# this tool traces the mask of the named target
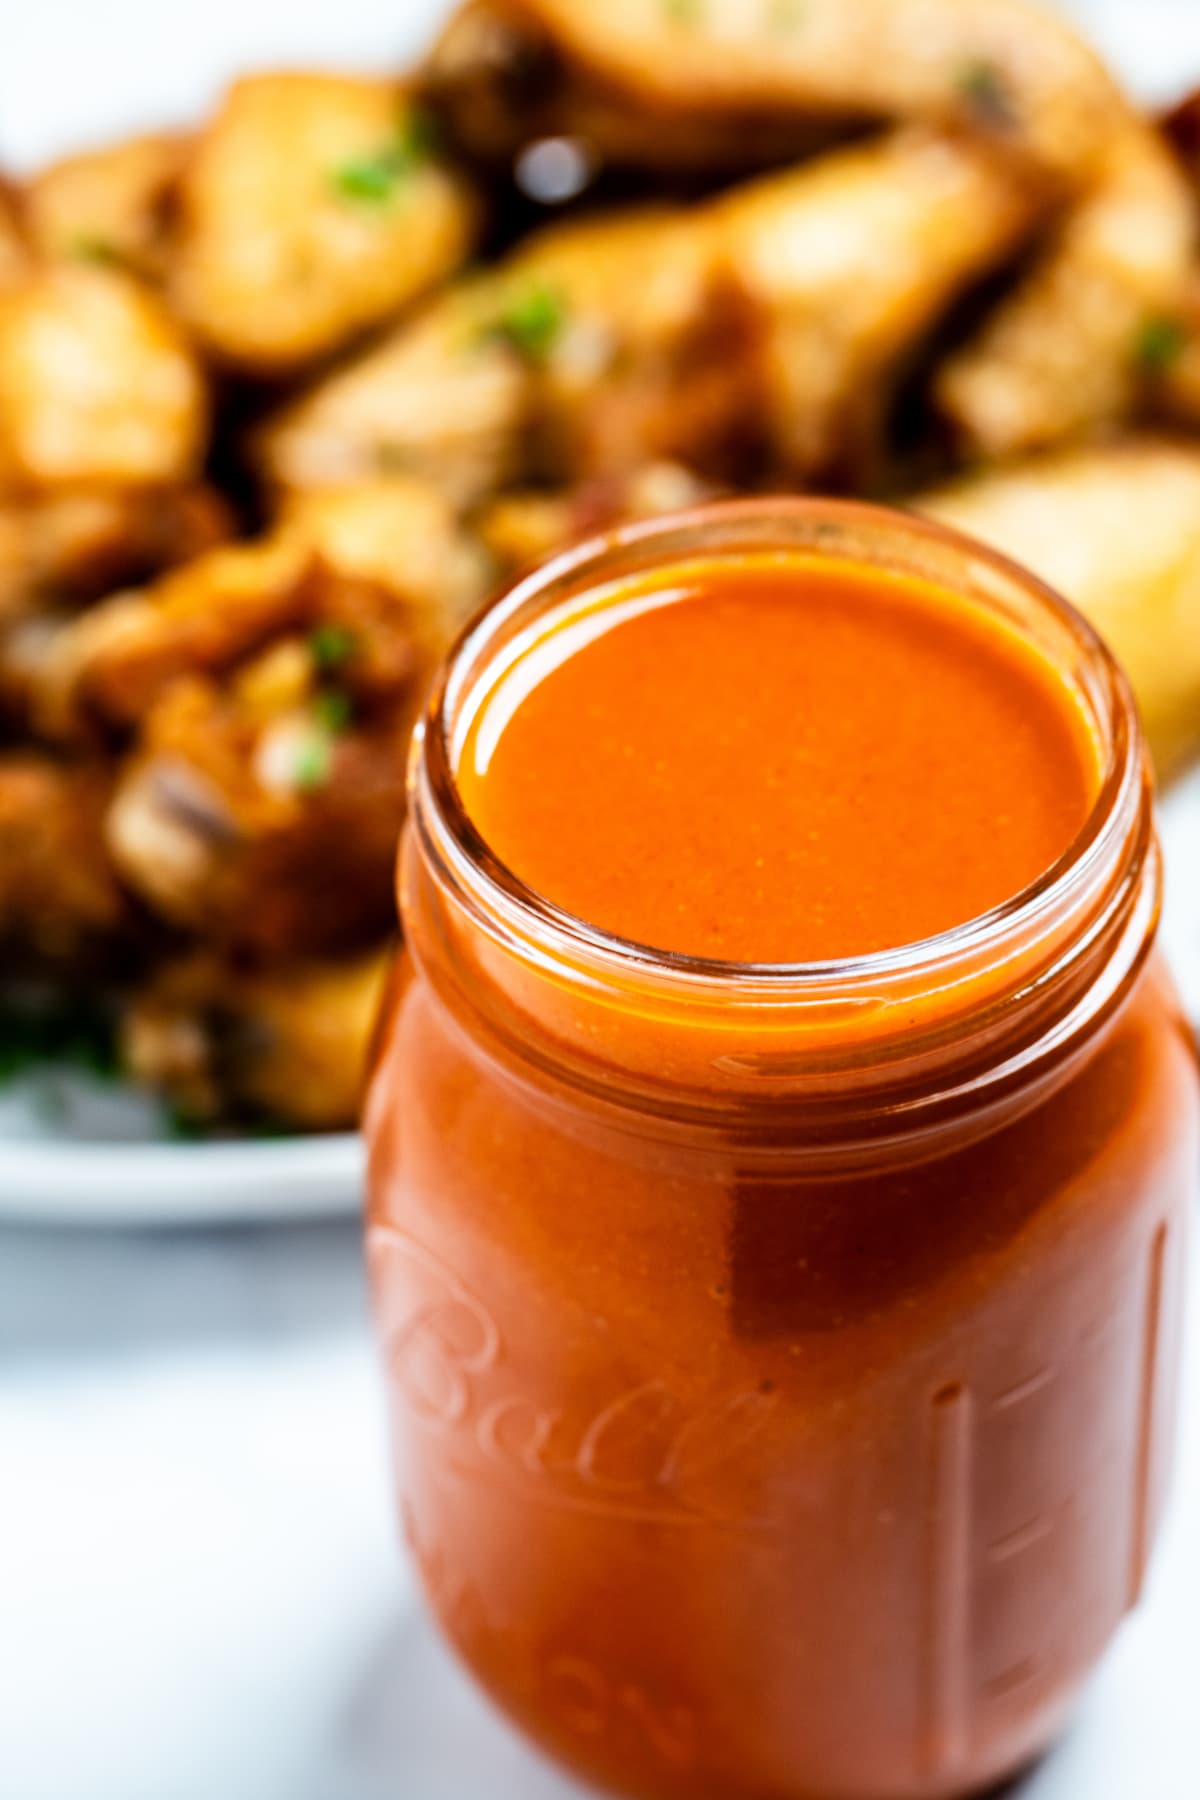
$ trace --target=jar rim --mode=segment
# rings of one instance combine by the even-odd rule
[[[1086,617],[1046,583],[998,550],[921,515],[862,502],[805,496],[718,499],[684,511],[626,523],[571,546],[522,576],[466,624],[444,661],[413,743],[409,795],[417,822],[427,824],[430,800],[437,812],[439,858],[481,908],[501,916],[510,929],[533,932],[543,950],[557,951],[566,963],[602,966],[613,976],[656,977],[693,992],[736,987],[743,999],[794,1000],[805,991],[845,991],[899,976],[919,977],[1000,948],[1011,931],[1035,929],[1040,917],[1060,914],[1115,856],[1148,795],[1147,765],[1133,696],[1123,671]],[[994,590],[970,594],[995,607],[1002,591],[1019,598],[1064,634],[1088,680],[1087,700],[1106,755],[1096,795],[1082,826],[1057,859],[1032,882],[990,910],[927,938],[876,951],[819,961],[747,962],[708,958],[648,945],[614,934],[556,905],[498,858],[475,826],[456,778],[455,723],[504,631],[525,611],[536,617],[561,600],[618,578],[609,565],[624,554],[662,553],[662,566],[756,550],[820,552],[856,535],[881,547],[906,544],[958,558]],[[841,547],[838,559],[895,568],[894,563]],[[963,585],[943,575],[938,583],[952,592]]]

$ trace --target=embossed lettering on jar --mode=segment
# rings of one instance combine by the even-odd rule
[[[384,1021],[369,1101],[369,1260],[406,1536],[440,1626],[492,1697],[540,1746],[616,1794],[719,1800],[917,1800],[968,1793],[1015,1771],[1049,1744],[1143,1582],[1170,1469],[1186,1220],[1197,1171],[1197,1098],[1192,1044],[1154,945],[1161,874],[1142,747],[1126,684],[1083,622],[1027,576],[968,542],[883,511],[811,501],[737,502],[629,530],[565,556],[518,586],[464,636],[444,673],[415,753],[400,893],[411,962]],[[835,915],[817,961],[718,960],[698,938],[649,950],[532,886],[500,858],[480,822],[520,847],[521,818],[489,803],[477,739],[512,672],[561,669],[615,617],[649,617],[668,591],[683,634],[689,606],[764,582],[797,602],[836,574],[891,606],[918,592],[944,606],[944,631],[991,631],[1037,668],[1092,760],[1077,819],[1043,868],[916,942],[840,946]],[[939,803],[937,768],[910,795],[905,829],[934,846],[930,905],[955,889],[953,834],[925,827]],[[748,697],[730,687],[706,725],[736,747]],[[616,856],[603,796],[587,808],[580,844]],[[593,908],[635,908],[643,898],[587,868]],[[571,883],[571,858],[550,845],[543,880]],[[570,772],[570,745],[542,797],[550,809]],[[896,725],[895,758],[922,718],[913,708]],[[629,715],[653,729],[633,672]],[[749,709],[770,724],[769,679]]]

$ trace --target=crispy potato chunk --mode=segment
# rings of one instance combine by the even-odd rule
[[[708,251],[703,232],[688,229],[673,211],[634,212],[542,232],[495,270],[462,283],[269,423],[261,441],[265,468],[279,486],[299,489],[367,480],[392,467],[431,478],[461,502],[529,472],[539,392],[551,381],[550,362],[571,392],[594,393],[622,347],[673,334],[694,317],[705,287]]]
[[[1132,679],[1159,776],[1168,778],[1200,747],[1200,447],[1145,437],[1102,447],[1063,450],[916,497],[915,508],[986,541],[1028,566],[1079,606],[1110,644]]]
[[[41,271],[0,297],[0,487],[39,490],[62,486],[129,487],[175,486],[194,477],[203,456],[207,424],[206,390],[198,364],[182,332],[159,301],[136,281],[119,272],[63,265]]]
[[[486,505],[472,521],[473,528],[497,565],[507,575],[545,558],[563,546],[625,521],[685,509],[715,497],[712,486],[678,463],[656,463],[631,471],[626,477],[597,481],[572,490],[517,490],[501,495]]]
[[[198,1123],[222,1117],[264,1117],[314,1131],[352,1127],[357,1118],[369,1044],[393,956],[390,945],[350,960],[300,963],[269,971],[247,971],[217,957],[200,954],[167,966],[133,1001],[122,1028],[122,1056],[135,1078],[162,1091],[183,1116]]]
[[[28,244],[18,218],[16,207],[2,176],[0,176],[0,293],[25,277],[29,270],[30,260]]]
[[[127,929],[129,910],[104,844],[103,819],[112,781],[101,767],[61,765],[34,751],[0,754],[0,971],[19,976],[67,970],[98,961],[108,954]]]
[[[125,764],[107,820],[107,840],[113,859],[128,884],[162,917],[211,943],[264,961],[347,952],[386,932],[394,914],[393,864],[404,807],[408,740],[421,693],[414,677],[407,705],[374,708],[356,719],[342,689],[309,686],[288,703],[264,707],[262,686],[284,699],[300,684],[275,668],[268,678],[260,666],[246,686],[221,689],[198,676],[176,682],[157,701],[144,724],[137,750]],[[336,696],[338,721],[331,724],[324,700]]]
[[[198,558],[141,591],[117,595],[87,612],[57,638],[40,675],[40,721],[44,731],[69,731],[72,722],[90,717],[129,731],[174,680],[188,674],[220,674],[285,634],[330,629],[357,634],[352,679],[377,689],[398,662],[406,682],[416,661],[424,664],[439,656],[457,627],[485,594],[490,570],[435,489],[398,478],[329,494],[306,495],[291,508],[272,535],[256,543],[224,546]]]
[[[156,279],[164,274],[169,250],[170,220],[174,190],[188,152],[188,141],[181,136],[160,134],[134,137],[66,158],[39,170],[25,190],[25,210],[30,240],[42,258],[122,267]]]
[[[1001,304],[978,338],[946,363],[935,386],[938,402],[968,450],[992,457],[1040,447],[1130,415],[1149,375],[1153,375],[1158,335],[1181,305],[1195,246],[1194,205],[1181,170],[1150,128],[1135,123],[1113,135],[1095,188],[1074,207],[1051,245],[1013,295]]]
[[[1120,101],[1113,83],[1095,56],[1051,10],[1019,0],[734,0],[606,0],[605,5],[581,5],[578,0],[477,0],[452,21],[430,63],[427,79],[467,144],[489,155],[515,150],[530,137],[581,133],[600,155],[668,166],[687,157],[689,137],[702,161],[713,153],[712,133],[723,124],[717,148],[735,147],[740,127],[745,154],[753,154],[756,130],[772,151],[816,121],[923,121],[989,136],[1056,181],[1077,179],[1102,147]]]
[[[1034,216],[1028,191],[991,155],[977,146],[917,130],[824,158],[810,167],[763,179],[717,203],[711,215],[729,278],[739,282],[769,322],[763,382],[764,401],[775,462],[795,478],[846,464],[878,430],[887,405],[892,373],[931,330],[959,292],[1011,253]]]
[[[330,377],[268,424],[261,442],[266,471],[284,489],[358,480],[387,465],[417,469],[464,503],[500,486],[534,480],[565,487],[658,460],[681,460],[720,480],[761,463],[764,447],[793,475],[830,462],[863,392],[919,339],[961,287],[1009,249],[1033,216],[1029,192],[986,150],[919,132],[903,134],[740,189],[702,208],[636,211],[556,227],[536,235],[494,271],[458,286],[356,362]]]
[[[187,168],[180,191],[180,233],[172,292],[184,316],[214,356],[264,376],[295,372],[398,310],[458,266],[471,247],[475,211],[463,183],[425,141],[419,116],[392,83],[321,74],[279,74],[247,78],[234,85]]]
[[[201,484],[147,496],[136,491],[77,490],[27,497],[7,503],[0,499],[0,621],[54,603],[79,604],[204,552],[231,534],[232,523],[227,506],[214,489]]]
[[[132,729],[171,681],[193,672],[215,672],[225,669],[304,617],[304,586],[311,564],[301,545],[272,539],[259,544],[223,546],[165,575],[148,589],[117,595],[84,613],[56,642],[51,664],[44,671],[40,724],[44,730],[64,730],[77,715]]]
[[[83,616],[54,649],[41,686],[63,715],[81,714],[137,734],[108,816],[108,842],[126,882],[163,918],[214,943],[262,959],[347,952],[384,932],[393,916],[392,864],[404,808],[407,744],[432,671],[465,613],[481,595],[488,568],[438,494],[396,479],[366,490],[304,497],[264,543],[215,552],[140,594],[118,597]]]

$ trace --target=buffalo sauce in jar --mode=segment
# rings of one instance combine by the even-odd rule
[[[476,1676],[533,1739],[589,1778],[627,1795],[916,1797],[964,1793],[1011,1773],[1046,1745],[1141,1584],[1164,1492],[1172,1429],[1184,1223],[1196,1176],[1196,1089],[1190,1045],[1153,947],[1159,863],[1140,739],[1126,685],[1084,623],[1031,579],[963,539],[875,510],[799,500],[718,505],[584,546],[520,584],[464,636],[445,671],[416,751],[400,889],[413,975],[385,1022],[368,1108],[371,1277],[389,1390],[401,1517],[436,1616]]]

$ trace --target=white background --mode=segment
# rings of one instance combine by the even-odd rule
[[[357,1238],[350,1227],[309,1225],[259,1230],[128,1236],[0,1230],[0,1800],[563,1800],[569,1791],[496,1724],[450,1665],[422,1621],[393,1544],[377,1388],[365,1332]],[[106,132],[194,115],[234,69],[256,63],[326,61],[380,65],[415,48],[434,6],[364,0],[0,0],[0,161],[16,166]],[[1193,1380],[1185,1476],[1147,1607],[1120,1639],[1071,1737],[1020,1791],[1022,1800],[1196,1800],[1200,1792],[1200,1529],[1200,1380]],[[1077,3],[1145,91],[1163,97],[1200,78],[1200,4],[1192,0]],[[1200,905],[1177,909],[1180,933],[1200,944]]]

